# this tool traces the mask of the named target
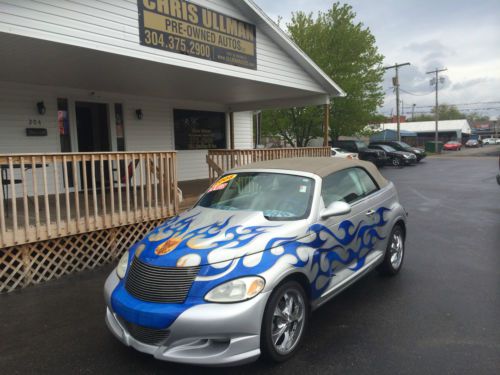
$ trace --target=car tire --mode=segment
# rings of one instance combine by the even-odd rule
[[[383,262],[380,265],[378,269],[382,274],[390,276],[394,276],[399,272],[402,267],[405,253],[405,239],[404,232],[401,225],[396,225],[392,229],[387,246]]]
[[[261,332],[261,353],[264,360],[271,362],[284,362],[293,356],[299,348],[303,340],[308,325],[309,313],[309,305],[307,296],[302,286],[297,281],[287,281],[274,290],[269,299],[264,314]],[[289,313],[290,306],[292,306],[292,313]]]

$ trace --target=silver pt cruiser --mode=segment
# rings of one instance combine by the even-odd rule
[[[226,173],[209,188],[192,209],[166,221],[125,253],[105,283],[106,323],[113,334],[124,344],[162,360],[201,365],[231,365],[249,362],[261,356],[273,361],[285,361],[297,351],[304,337],[311,312],[374,268],[388,275],[396,275],[402,267],[406,229],[406,213],[399,201],[394,185],[382,177],[373,164],[354,160],[325,158],[294,158],[255,163]]]

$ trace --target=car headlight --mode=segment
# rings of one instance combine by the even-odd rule
[[[116,272],[118,277],[121,279],[123,279],[126,273],[128,267],[129,253],[127,250],[122,256],[116,268]]]
[[[411,158],[411,156],[407,154],[402,155],[405,157],[403,158],[408,158],[406,159]]]
[[[256,296],[264,289],[265,281],[262,277],[257,276],[245,277],[232,280],[217,286],[205,295],[205,300],[209,302],[224,303],[233,303],[248,300]]]

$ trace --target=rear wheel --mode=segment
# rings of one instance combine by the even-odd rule
[[[274,291],[269,299],[264,315],[261,334],[261,349],[263,358],[275,362],[282,362],[288,359],[294,355],[302,342],[307,326],[309,314],[309,310],[307,298],[305,291],[299,283],[295,281],[288,281],[280,286]]]
[[[382,273],[390,276],[395,275],[399,272],[402,267],[403,262],[404,258],[404,233],[402,228],[400,225],[396,225],[392,230],[390,235],[389,240],[383,262],[379,267],[379,269]]]

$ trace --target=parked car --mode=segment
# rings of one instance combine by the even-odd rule
[[[383,150],[388,157],[387,163],[396,167],[408,165],[414,165],[418,162],[415,154],[411,152],[399,151],[387,145],[382,145],[376,144],[370,146],[371,148]]]
[[[417,158],[417,162],[419,162],[426,157],[426,153],[425,150],[421,149],[422,148],[413,147],[404,142],[398,141],[373,141],[375,142],[371,142],[369,147],[376,144],[382,144],[390,146],[395,149],[399,151],[410,152],[414,153]]]
[[[333,141],[333,147],[341,148],[351,152],[358,153],[359,159],[369,161],[378,166],[381,167],[385,165],[387,161],[387,157],[383,151],[379,150],[371,149],[367,146],[365,142],[361,141],[351,140],[343,140],[339,141]]]
[[[296,158],[259,162],[228,172],[212,185],[192,209],[166,221],[125,253],[107,279],[104,287],[107,326],[122,343],[162,360],[201,365],[225,365],[246,363],[261,356],[273,361],[285,361],[295,353],[303,340],[312,311],[375,268],[388,275],[395,275],[401,270],[405,252],[406,213],[399,202],[395,186],[381,175],[373,164],[357,160],[322,158]]]
[[[356,153],[350,152],[346,150],[340,148],[334,147],[331,148],[332,153],[332,157],[342,158],[353,159],[359,159],[358,154]]]
[[[449,151],[460,151],[462,146],[463,145],[459,142],[455,141],[448,141],[443,145],[443,149]]]
[[[465,147],[474,148],[482,147],[481,146],[481,144],[479,140],[475,139],[470,139],[465,143]]]
[[[490,137],[492,138],[487,138],[483,139],[483,145],[491,145],[500,144],[500,138],[496,138]]]

